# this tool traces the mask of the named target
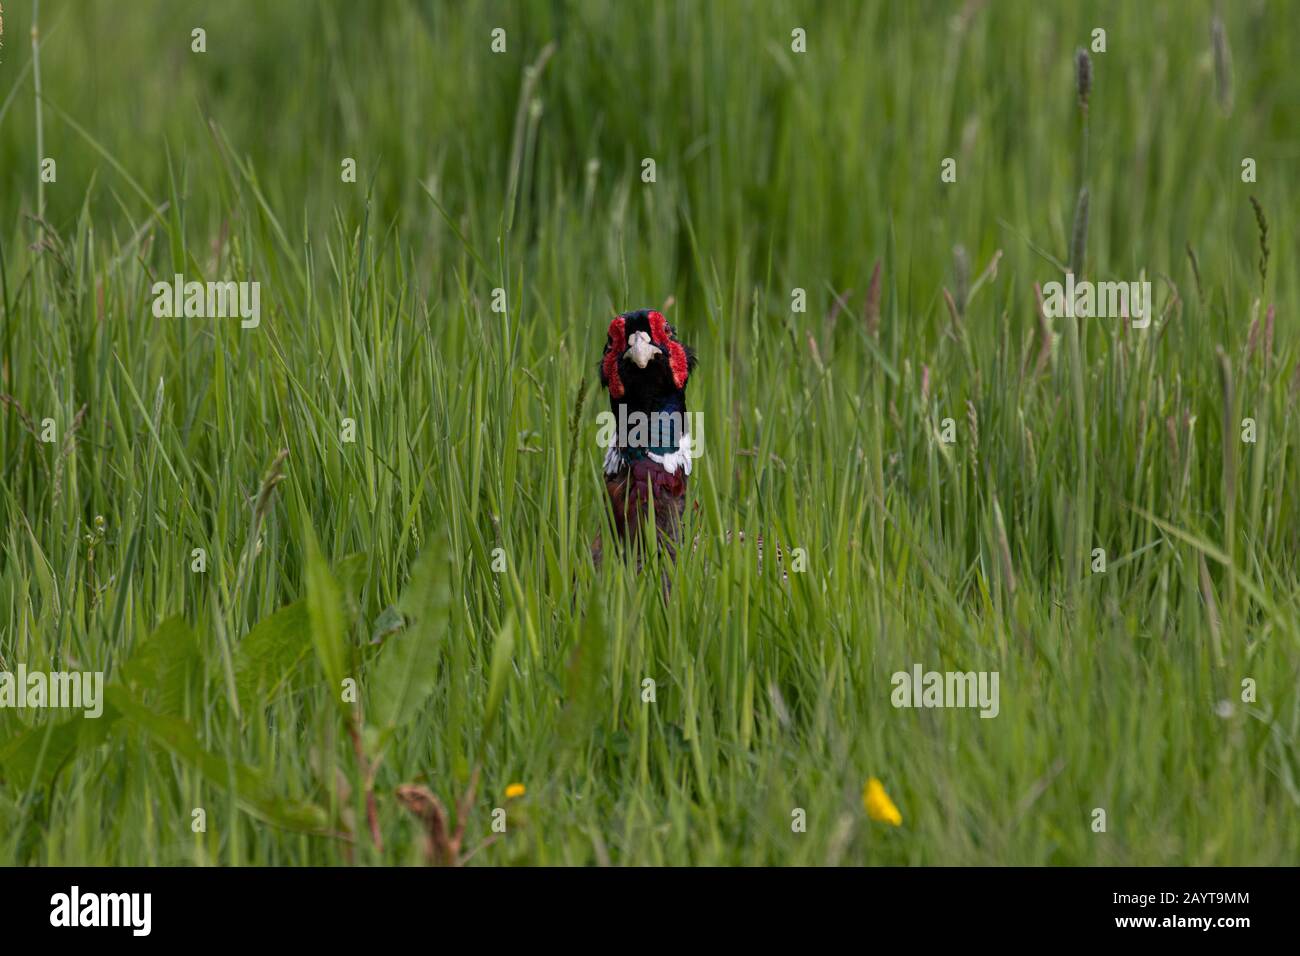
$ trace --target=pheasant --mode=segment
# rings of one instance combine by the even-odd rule
[[[681,536],[687,479],[691,471],[692,450],[685,392],[689,377],[696,364],[694,353],[676,339],[674,330],[659,311],[641,310],[621,313],[611,321],[599,370],[601,384],[608,390],[615,428],[604,459],[604,476],[618,539],[623,546],[643,542],[652,504],[659,545],[674,556]],[[601,547],[598,539],[592,551],[599,562]]]

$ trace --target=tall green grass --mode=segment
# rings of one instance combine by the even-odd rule
[[[1232,61],[1231,112],[1217,106],[1210,4],[687,3],[44,3],[40,5],[39,70],[29,47],[30,7],[7,4],[0,80],[0,657],[7,666],[107,671],[110,709],[101,720],[0,710],[0,862],[50,864],[422,862],[422,824],[395,795],[410,783],[464,814],[472,863],[1226,864],[1294,862],[1300,847],[1300,572],[1295,125],[1289,3],[1224,4]],[[668,303],[669,318],[700,357],[688,400],[706,419],[688,532],[698,546],[642,573],[617,558],[592,566],[589,544],[608,530],[594,414],[606,406],[594,372],[613,312]],[[1062,279],[1081,183],[1089,186],[1088,277],[1153,280],[1160,312],[1149,330],[1083,320],[1075,343],[1038,317],[1033,285]],[[150,283],[173,276],[261,281],[263,323],[152,317]],[[1001,714],[892,708],[890,674],[912,667],[1000,672]],[[1072,54],[1101,26],[1109,49],[1094,55],[1086,141],[1082,140]],[[879,776],[904,816],[897,830],[866,819],[860,790]],[[36,142],[59,171],[40,200]],[[1267,275],[1251,195],[1268,218]],[[807,571],[781,576],[795,547],[807,553]],[[1239,181],[1244,156],[1258,160],[1258,183]],[[1241,418],[1259,423],[1258,443],[1240,442]],[[340,181],[342,158],[357,159],[358,183]],[[207,53],[189,52],[193,28],[207,30]],[[790,51],[793,28],[807,29],[808,53]],[[939,181],[944,157],[957,159],[957,183]],[[1091,574],[1091,549],[1105,548],[1107,572]],[[495,27],[507,30],[506,53],[489,52]],[[879,261],[878,324],[868,300]]]

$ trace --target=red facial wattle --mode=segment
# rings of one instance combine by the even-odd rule
[[[627,347],[626,338],[625,320],[621,315],[611,321],[608,332],[609,342],[603,361],[603,370],[611,396],[616,399],[622,397],[624,393],[624,386],[618,373],[618,364],[620,359]]]
[[[665,349],[668,355],[674,383],[679,389],[684,387],[688,374],[688,364],[685,349],[668,334],[666,319],[659,311],[651,311],[648,316],[651,338],[654,343]]]

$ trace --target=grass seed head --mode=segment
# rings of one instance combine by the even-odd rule
[[[868,287],[864,308],[864,317],[868,331],[873,338],[878,337],[880,324],[881,288],[881,261],[877,258]]]
[[[1268,243],[1268,235],[1269,227],[1261,205],[1257,199],[1252,194],[1250,201],[1254,211],[1259,237],[1259,243],[1261,256],[1259,264],[1259,270],[1261,281],[1261,292],[1266,280],[1270,250]]]
[[[970,292],[970,261],[968,253],[963,245],[957,244],[953,250],[954,296],[958,312],[964,316]]]
[[[1216,15],[1212,18],[1211,30],[1216,89],[1216,97],[1222,111],[1226,114],[1231,112],[1233,101],[1231,53],[1222,19]]]
[[[1090,56],[1084,48],[1080,47],[1076,50],[1075,61],[1076,89],[1080,108],[1086,115],[1089,107],[1089,99],[1092,86],[1092,66]]]

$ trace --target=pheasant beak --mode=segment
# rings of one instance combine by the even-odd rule
[[[624,353],[624,358],[628,358],[643,370],[655,355],[662,354],[662,350],[651,342],[649,334],[643,331],[632,332],[628,339],[629,344],[627,349]]]

